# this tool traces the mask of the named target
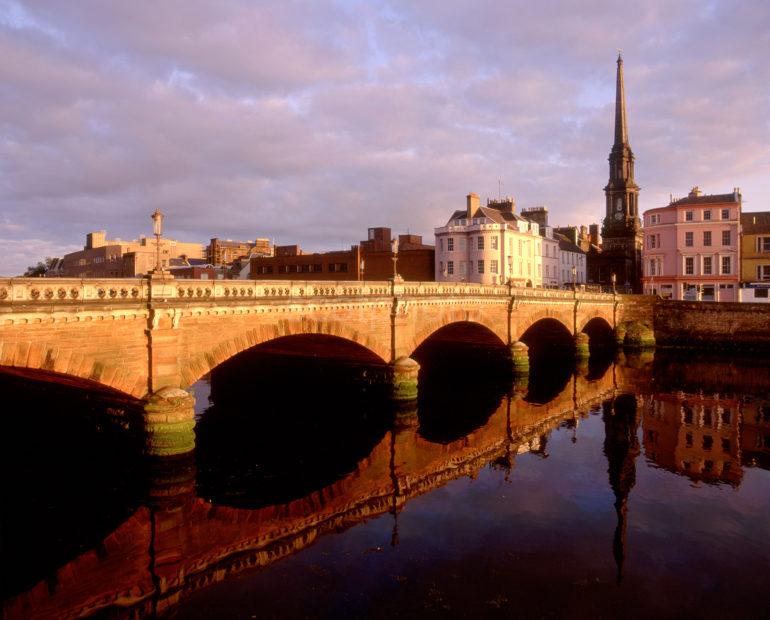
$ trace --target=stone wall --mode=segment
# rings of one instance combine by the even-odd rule
[[[734,349],[766,352],[770,351],[770,307],[763,304],[735,303],[725,302],[715,303],[660,300],[655,304],[654,321],[654,329],[658,346]]]

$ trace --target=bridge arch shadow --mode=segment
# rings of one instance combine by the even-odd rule
[[[180,360],[180,370],[182,387],[188,387],[234,356],[258,347],[274,347],[296,342],[295,338],[301,338],[304,343],[308,345],[307,353],[321,358],[323,350],[330,351],[341,350],[345,341],[352,346],[347,349],[353,357],[365,358],[364,350],[369,353],[368,359],[383,364],[390,355],[390,342],[380,342],[340,321],[318,321],[302,317],[297,319],[287,320],[274,324],[247,329],[236,330],[214,339],[206,348],[185,360]],[[322,346],[313,346],[317,342],[323,342]]]
[[[471,321],[458,321],[444,326],[435,331],[416,348],[411,356],[420,364],[418,406],[419,435],[430,442],[446,444],[461,438],[485,424],[499,406],[502,399],[512,386],[508,348],[498,335],[482,324]]]
[[[201,415],[196,426],[197,481],[199,494],[215,504],[244,508],[255,508],[292,501],[336,482],[357,469],[383,439],[392,422],[393,413],[390,401],[389,366],[368,349],[346,339],[329,335],[305,334],[278,338],[243,351],[217,366],[211,373],[211,404]]]
[[[569,329],[558,319],[548,317],[537,320],[521,335],[520,340],[529,347],[530,369],[527,395],[525,401],[544,405],[560,394],[571,378],[575,367],[574,360],[574,338]]]

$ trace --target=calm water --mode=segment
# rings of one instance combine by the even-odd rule
[[[141,458],[138,438],[108,422],[107,409],[116,405],[95,394],[0,374],[7,402],[3,424],[2,580],[5,618],[118,617],[221,618],[456,617],[768,617],[770,608],[770,360],[635,355],[577,368],[554,357],[538,361],[527,385],[511,385],[503,360],[494,349],[438,343],[421,351],[420,400],[414,408],[393,411],[381,382],[382,368],[348,360],[343,347],[332,361],[288,351],[260,351],[234,359],[194,387],[199,409],[196,456],[158,463]]]

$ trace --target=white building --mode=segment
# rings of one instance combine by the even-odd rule
[[[558,241],[559,248],[558,271],[559,287],[571,287],[573,283],[578,284],[585,284],[586,280],[586,253],[574,242],[564,235],[555,232],[554,236]]]
[[[539,287],[543,285],[543,239],[540,235],[539,225],[516,214],[514,200],[509,197],[499,201],[487,200],[487,207],[481,207],[478,194],[470,193],[467,197],[467,209],[454,212],[445,226],[435,229],[436,245],[436,281],[475,282],[486,284],[496,284],[511,281],[514,285]]]

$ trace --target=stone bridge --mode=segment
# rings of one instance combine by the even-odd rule
[[[536,345],[539,337],[558,338],[572,345],[577,356],[588,357],[590,341],[603,335],[621,343],[633,338],[640,342],[652,335],[652,301],[636,296],[459,283],[417,282],[175,280],[170,278],[98,280],[97,279],[0,279],[0,366],[33,371],[54,380],[86,380],[144,402],[147,431],[159,437],[173,430],[186,433],[188,440],[157,444],[159,454],[190,450],[193,399],[183,391],[220,364],[243,351],[266,342],[290,336],[327,335],[356,343],[371,361],[391,364],[394,398],[408,400],[416,397],[418,364],[410,357],[422,343],[450,325],[468,325],[510,348],[515,372],[528,371],[528,345]]]

